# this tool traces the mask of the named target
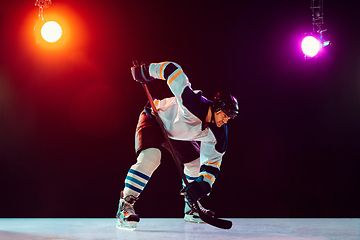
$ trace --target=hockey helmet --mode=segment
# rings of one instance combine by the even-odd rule
[[[216,112],[220,111],[221,110],[228,116],[232,119],[233,119],[238,115],[239,111],[238,103],[237,99],[226,91],[221,91],[217,93],[216,93],[214,97],[213,104],[213,111]]]

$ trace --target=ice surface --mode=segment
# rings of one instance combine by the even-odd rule
[[[230,219],[233,223],[233,227],[229,230],[219,229],[206,224],[201,224],[189,223],[177,218],[145,218],[141,219],[136,230],[132,231],[121,230],[116,228],[116,219],[56,219],[58,218],[48,219],[41,218],[33,219],[3,219],[0,219],[0,239],[116,239],[123,240],[182,239],[200,240],[204,239],[209,240],[233,240],[231,239],[257,240],[359,240],[359,219],[246,219],[240,218]]]

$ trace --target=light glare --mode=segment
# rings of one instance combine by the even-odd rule
[[[313,57],[319,52],[320,48],[320,44],[318,40],[314,37],[310,36],[308,36],[304,38],[301,44],[301,47],[304,54],[310,57]]]
[[[62,29],[60,25],[57,22],[53,21],[48,21],[42,26],[41,31],[41,35],[45,41],[50,42],[48,43],[53,43],[59,40],[62,35]]]

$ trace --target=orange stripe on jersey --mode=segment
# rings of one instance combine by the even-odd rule
[[[182,69],[181,71],[180,69],[177,73],[168,80],[168,85],[170,85],[172,81],[176,79],[181,73],[183,73]]]
[[[199,175],[203,176],[209,179],[214,183],[215,179],[209,175],[208,174],[200,173]]]
[[[163,74],[162,74],[164,66],[168,63],[170,62],[164,62],[160,67],[160,72],[159,73],[160,79],[164,79]]]
[[[204,164],[209,165],[215,165],[219,167],[220,169],[221,164],[218,162],[207,162]]]
[[[155,106],[159,104],[160,100],[156,99],[154,99],[154,104]]]

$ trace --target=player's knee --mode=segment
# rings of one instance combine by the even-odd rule
[[[161,152],[159,149],[155,148],[149,148],[140,152],[140,153],[137,159],[138,163],[142,163],[147,164],[152,166],[152,168],[156,168],[160,165],[161,161]]]

